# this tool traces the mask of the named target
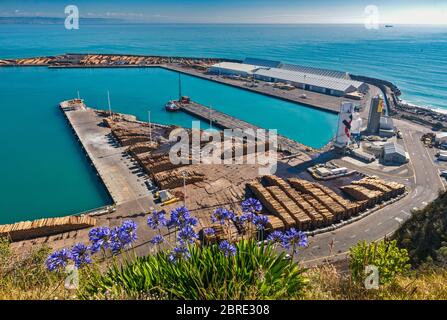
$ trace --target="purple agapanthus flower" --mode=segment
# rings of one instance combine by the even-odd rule
[[[176,247],[175,247],[169,256],[170,257],[168,257],[171,262],[175,263],[182,259],[188,259],[190,256],[190,254],[187,248],[183,246],[178,246]]]
[[[257,229],[261,230],[265,229],[265,228],[269,222],[269,220],[267,216],[265,215],[259,215],[254,218],[253,223],[256,227]]]
[[[157,235],[151,239],[150,242],[153,245],[158,245],[165,242],[166,241],[164,237],[161,235]]]
[[[224,225],[226,220],[230,220],[234,219],[235,215],[233,212],[225,208],[218,208],[212,213],[211,217],[211,221],[214,223],[218,222],[223,225],[223,223]]]
[[[169,222],[169,226],[180,227],[187,225],[194,225],[198,222],[197,221],[196,219],[191,217],[189,210],[185,207],[180,207],[171,211],[171,216]]]
[[[254,198],[249,198],[243,201],[242,202],[242,209],[244,213],[258,213],[262,211],[262,205],[259,200],[258,200]]]
[[[280,231],[274,231],[267,237],[267,241],[274,244],[283,244],[285,240],[284,235],[284,233]]]
[[[91,229],[89,233],[89,239],[91,243],[90,249],[92,253],[98,252],[101,248],[106,249],[110,247],[112,233],[111,235],[111,229],[107,227],[96,227],[92,229]]]
[[[225,240],[226,241],[222,241],[219,245],[219,248],[224,254],[227,258],[230,255],[234,256],[236,253],[236,247]]]
[[[211,236],[215,235],[215,229],[213,228],[207,228],[203,229],[203,234],[207,236]]]
[[[252,223],[254,222],[256,218],[256,214],[248,212],[243,214],[239,217],[238,222],[241,224],[248,223]]]
[[[130,220],[127,220],[123,222],[123,224],[117,229],[118,236],[123,245],[126,246],[130,245],[137,240],[137,225],[134,221]]]
[[[80,269],[84,266],[92,263],[91,257],[90,256],[89,247],[81,243],[76,243],[78,244],[74,245],[71,251],[71,257],[75,264],[76,268]]]
[[[182,245],[191,244],[195,242],[195,240],[199,238],[198,234],[197,234],[191,226],[187,225],[188,226],[185,226],[181,229],[180,230],[177,236],[177,238],[178,242]]]
[[[287,231],[286,232],[284,236],[283,247],[287,249],[294,248],[295,254],[298,247],[304,247],[308,245],[308,239],[305,233],[295,229],[296,228],[292,228]]]
[[[148,218],[147,222],[148,226],[154,230],[160,229],[161,228],[167,225],[167,221],[168,222],[165,216],[165,211],[161,210],[163,211],[153,211],[151,215]]]
[[[109,247],[114,255],[120,253],[125,246],[124,242],[122,240],[120,233],[120,228],[118,227],[114,227],[116,228],[111,229],[111,235]]]
[[[68,263],[68,262],[71,258],[72,260],[71,251],[65,248],[60,250],[56,251],[49,255],[46,261],[46,265],[48,270],[53,272],[54,271],[60,271],[65,268]]]

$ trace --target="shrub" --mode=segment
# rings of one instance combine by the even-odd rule
[[[307,282],[297,264],[286,259],[284,253],[276,254],[270,244],[259,244],[253,240],[244,240],[236,244],[236,251],[234,255],[227,255],[216,245],[202,247],[198,246],[190,246],[189,251],[190,255],[188,259],[180,259],[173,263],[169,257],[169,252],[162,251],[154,255],[136,258],[131,261],[126,261],[122,265],[114,264],[104,274],[96,273],[91,274],[86,282],[81,286],[79,296],[83,299],[91,299],[118,298],[122,297],[135,298],[191,299],[195,300],[206,299],[287,299],[301,297]]]
[[[349,254],[349,260],[352,279],[356,282],[363,282],[366,276],[365,271],[366,266],[372,265],[378,268],[379,274],[379,282],[381,285],[392,282],[395,276],[409,270],[410,266],[408,263],[409,259],[408,253],[406,249],[399,249],[395,241],[382,240],[378,242],[368,244],[364,241],[351,248]]]

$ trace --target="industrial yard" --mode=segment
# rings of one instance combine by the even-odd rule
[[[223,232],[222,227],[210,221],[209,214],[218,207],[224,207],[240,215],[240,204],[243,199],[253,197],[260,201],[269,220],[266,233],[295,227],[313,236],[313,246],[304,250],[303,255],[308,261],[317,261],[321,258],[341,254],[357,239],[356,230],[362,229],[370,240],[389,234],[410,215],[411,210],[429,201],[444,184],[438,174],[444,169],[441,153],[435,161],[435,148],[424,148],[426,128],[400,120],[393,120],[394,104],[385,91],[371,83],[360,81],[347,73],[287,64],[277,61],[248,58],[243,61],[215,59],[120,55],[70,54],[61,56],[0,61],[2,66],[47,66],[55,68],[90,67],[160,67],[321,109],[340,114],[337,136],[324,148],[316,150],[282,136],[278,136],[278,171],[271,175],[259,175],[260,164],[238,164],[236,149],[242,150],[241,160],[248,158],[246,142],[241,141],[231,150],[225,150],[223,143],[216,146],[222,150],[221,157],[230,152],[234,160],[233,164],[172,163],[168,153],[173,144],[168,136],[180,127],[138,121],[135,116],[90,108],[80,99],[62,102],[60,107],[80,144],[108,190],[115,205],[63,221],[47,220],[36,223],[15,224],[0,228],[0,232],[19,240],[15,245],[24,247],[49,240],[57,248],[87,237],[85,228],[94,225],[115,225],[125,218],[131,218],[144,223],[145,216],[152,210],[168,210],[185,205],[199,221],[196,231],[203,236],[203,228],[214,228],[217,234],[211,239],[236,241],[241,238],[258,236],[255,232],[248,234],[235,221],[230,227],[231,233]],[[179,96],[180,111],[212,124],[219,129],[251,128],[258,130],[257,126],[189,100],[182,104]],[[430,135],[431,144],[441,148],[443,136]],[[143,245],[150,239],[151,234],[141,234],[139,250],[146,250]],[[273,152],[275,148],[265,144],[266,153]],[[326,249],[327,243],[331,243],[338,249]],[[413,152],[418,148],[423,149],[423,154]],[[191,136],[194,130],[184,128]],[[430,157],[429,167],[423,163]],[[399,203],[397,213],[395,202]]]

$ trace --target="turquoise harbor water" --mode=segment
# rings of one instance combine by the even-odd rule
[[[89,106],[107,109],[107,89],[110,93],[113,111],[133,114],[142,120],[147,120],[148,109],[151,111],[151,121],[190,127],[194,118],[182,113],[169,113],[164,110],[165,101],[178,96],[178,74],[161,68],[121,69],[50,69],[43,67],[26,67],[22,68],[0,68],[0,109],[4,125],[0,126],[0,133],[3,157],[0,168],[0,190],[2,197],[0,204],[0,224],[27,219],[76,213],[110,203],[109,197],[88,163],[57,105],[59,101],[75,97],[78,90]],[[336,115],[325,112],[189,76],[182,75],[182,93],[192,97],[199,102],[266,128],[278,129],[279,133],[313,147],[320,147],[327,143],[336,131]],[[208,128],[208,123],[202,123],[202,128]]]
[[[48,25],[0,24],[0,58],[7,58],[62,54],[67,52],[122,53],[236,58],[242,59],[248,56],[282,60],[286,62],[333,69],[390,80],[401,88],[405,100],[417,104],[447,109],[447,27],[398,26],[370,31],[361,26],[283,25],[177,25],[111,24],[105,25],[81,24],[80,30],[66,31],[62,24]],[[177,74],[161,69],[84,69],[54,70],[34,68],[0,68],[0,109],[3,121],[0,130],[2,157],[0,161],[0,224],[35,218],[66,215],[90,209],[110,203],[107,193],[87,161],[61,113],[56,106],[59,101],[76,96],[77,89],[89,105],[100,108],[107,106],[107,89],[111,92],[113,110],[134,114],[145,121],[150,108],[153,121],[189,126],[192,118],[183,114],[169,114],[163,111],[163,105],[168,98],[177,96]],[[334,115],[195,78],[183,76],[183,92],[200,102],[266,128],[278,128],[278,132],[316,148],[328,142],[335,130],[336,120]]]

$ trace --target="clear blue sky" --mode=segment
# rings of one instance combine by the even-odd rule
[[[0,0],[0,16],[63,16],[65,6],[69,4],[77,5],[83,17],[110,17],[151,22],[194,22],[205,23],[209,22],[222,23],[363,23],[366,15],[365,8],[369,5],[375,5],[379,8],[380,23],[435,24],[447,24],[447,0],[346,0],[340,1],[330,0],[207,0],[97,0],[5,0]]]

